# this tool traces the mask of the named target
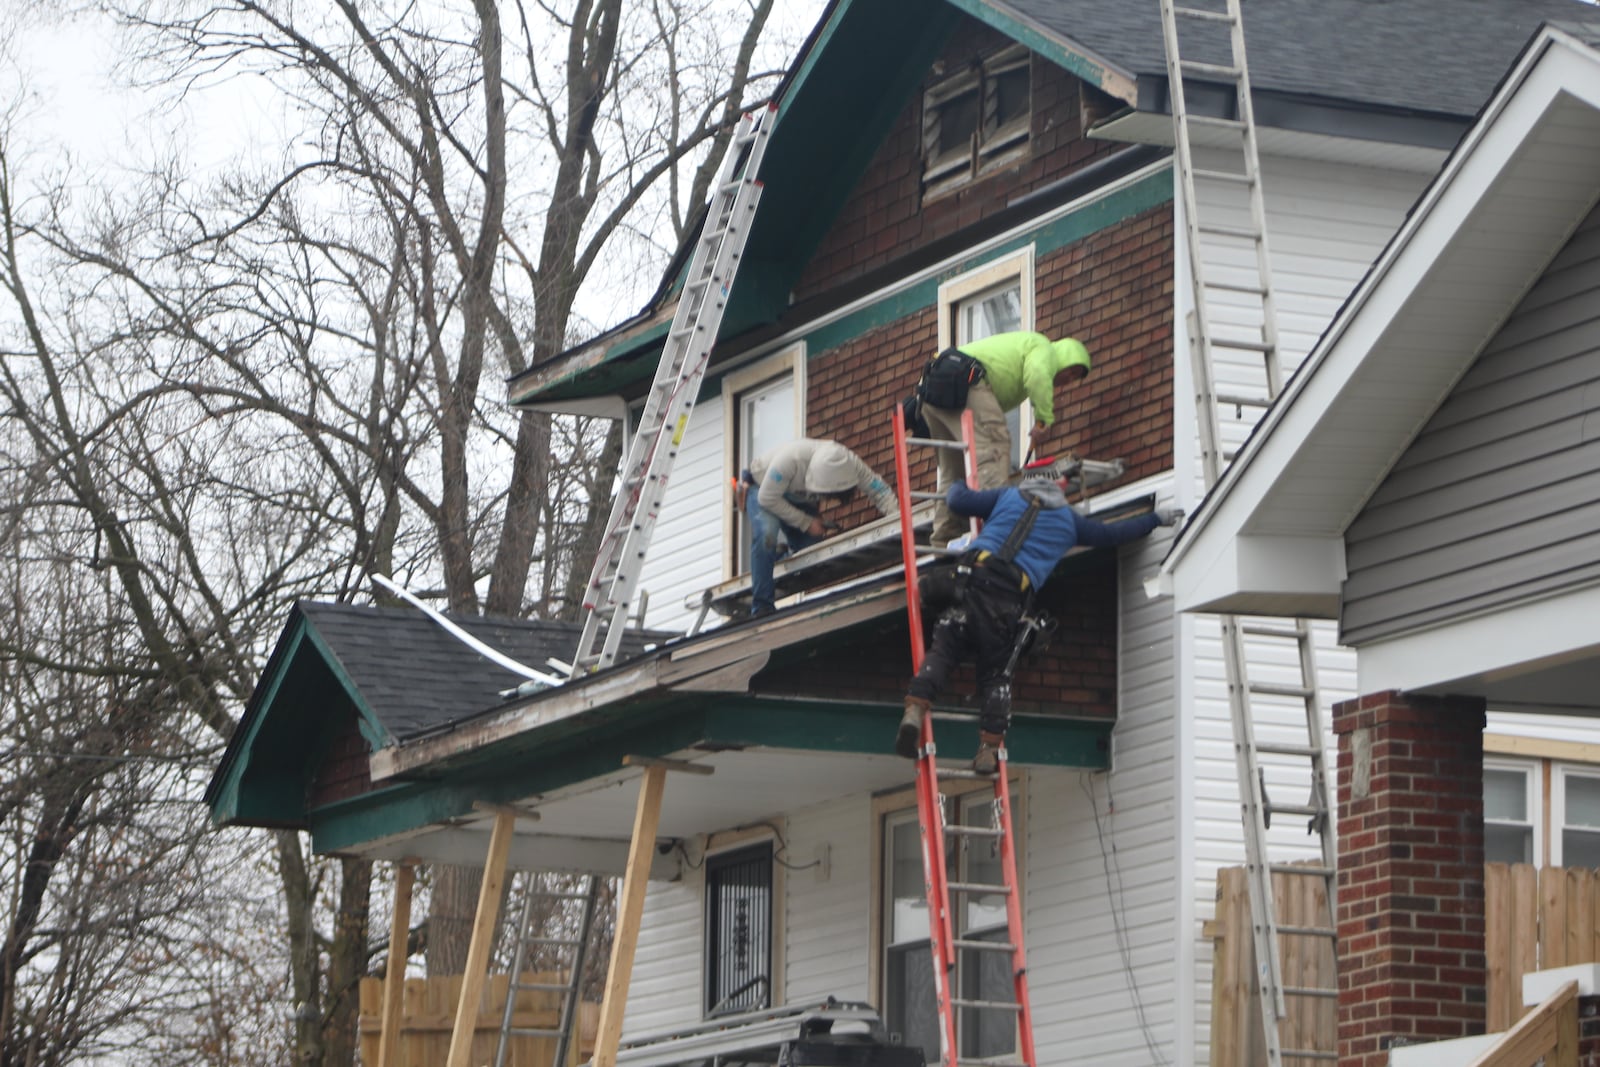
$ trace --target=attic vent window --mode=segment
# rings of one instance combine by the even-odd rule
[[[1026,49],[1018,45],[983,59],[930,87],[924,95],[922,148],[924,164],[923,180],[925,193],[940,193],[1026,157],[1031,129],[1031,57]]]

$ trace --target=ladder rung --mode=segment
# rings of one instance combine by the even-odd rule
[[[1286,996],[1299,996],[1329,999],[1336,998],[1338,994],[1336,989],[1313,987],[1286,987],[1282,989]]]
[[[1207,21],[1223,22],[1231,24],[1234,20],[1228,12],[1216,12],[1192,8],[1173,6],[1173,12],[1177,16]]]
[[[1236,119],[1194,114],[1190,113],[1187,120],[1194,125],[1208,126],[1243,133],[1246,125],[1241,121]]]
[[[1207,235],[1259,242],[1260,238],[1259,232],[1249,227],[1232,226],[1212,224],[1208,225],[1202,224],[1196,228],[1203,235]]]
[[[1241,632],[1247,635],[1298,640],[1303,633],[1299,629],[1261,624],[1252,624],[1241,627]]]
[[[1266,341],[1220,337],[1209,337],[1211,346],[1229,349],[1262,353],[1272,352],[1276,347]]]
[[[1269,683],[1250,683],[1249,690],[1253,694],[1273,696],[1281,696],[1301,698],[1307,698],[1315,694],[1312,689],[1304,686]]]
[[[1268,870],[1273,873],[1280,873],[1304,876],[1315,876],[1323,878],[1332,877],[1335,873],[1334,868],[1301,864],[1268,864]]]
[[[1233,394],[1220,394],[1215,397],[1217,404],[1240,407],[1259,407],[1264,409],[1271,406],[1271,399],[1264,397],[1249,396]]]
[[[973,826],[962,824],[950,824],[945,827],[946,834],[961,836],[987,838],[998,838],[1003,836],[1003,830],[993,827]],[[984,774],[984,778],[993,777]]]
[[[556,938],[532,936],[521,939],[525,944],[576,946],[582,942],[575,939],[567,938]]]
[[[1336,930],[1325,927],[1311,927],[1278,925],[1277,930],[1282,935],[1309,937],[1318,937],[1334,939],[1338,936]]]
[[[1015,950],[1015,946],[1007,942],[998,942],[975,940],[956,939],[952,941],[953,947],[960,950],[967,950],[997,952],[1011,952]]]
[[[512,982],[511,987],[516,990],[541,991],[565,991],[571,988],[568,983],[556,983],[540,982],[532,983]]]
[[[1311,758],[1321,754],[1321,748],[1307,744],[1258,743],[1256,747],[1258,752],[1276,755],[1293,755]]]
[[[1270,806],[1272,814],[1294,815],[1310,817],[1325,815],[1327,810],[1308,804],[1281,804],[1273,802]]]
[[[1203,282],[1205,288],[1228,292],[1234,292],[1262,296],[1266,296],[1266,291],[1260,285],[1223,282],[1213,281],[1208,279]]]
[[[1203,169],[1195,169],[1193,173],[1195,177],[1238,184],[1253,185],[1253,178],[1248,174],[1238,172]]]
[[[1240,77],[1240,68],[1193,60],[1179,60],[1179,67],[1185,72],[1197,74],[1208,74],[1236,80]]]
[[[512,1027],[505,1031],[513,1036],[532,1037],[560,1037],[563,1032],[558,1030],[534,1028]]]
[[[589,896],[587,892],[575,891],[547,891],[539,890],[529,894],[539,899],[587,900]]]
[[[971,780],[992,782],[996,775],[976,772],[970,769],[962,769],[958,767],[940,767],[938,771],[938,779],[943,780]]]
[[[953,892],[967,892],[987,894],[1009,895],[1011,891],[1010,886],[988,884],[953,882],[946,882],[947,889]]]
[[[1021,1012],[1021,1006],[1013,1002],[972,1000],[957,998],[951,998],[950,1002],[954,1007],[1017,1012]]]
[[[907,437],[907,445],[920,445],[929,447],[951,449],[965,451],[966,447],[965,443],[961,441],[952,441],[940,439],[914,438]]]

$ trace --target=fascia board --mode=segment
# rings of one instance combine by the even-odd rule
[[[1273,604],[1291,596],[1303,605],[1294,614],[1311,617],[1337,618],[1341,585],[1345,575],[1343,538],[1281,537],[1243,535],[1228,539],[1203,571],[1194,565],[1182,569],[1172,590],[1176,609],[1185,612],[1224,612],[1272,615],[1280,613]]]
[[[1508,166],[1519,143],[1538,117],[1567,85],[1593,82],[1594,55],[1568,38],[1563,61],[1550,66],[1527,92],[1533,72],[1561,35],[1552,32],[1542,46],[1531,48],[1515,72],[1387,247],[1365,283],[1353,294],[1280,398],[1268,412],[1163,562],[1161,582],[1177,589],[1200,579],[1179,577],[1188,560],[1217,561],[1230,540],[1244,534],[1270,504],[1278,483],[1294,457],[1316,446],[1317,429],[1330,424],[1337,403],[1402,314],[1418,310],[1408,306],[1418,281],[1438,263],[1458,229]],[[1370,470],[1365,491],[1348,499],[1341,522],[1322,533],[1340,535],[1427,418],[1478,353],[1462,352],[1452,374],[1438,382],[1433,402],[1408,423],[1395,423],[1387,462]],[[1212,569],[1212,562],[1199,562],[1202,574]],[[1567,60],[1584,64],[1588,71],[1569,66]]]
[[[1357,692],[1368,693],[1391,690],[1410,691],[1446,688],[1453,681],[1519,673],[1536,665],[1591,650],[1600,650],[1600,586],[1590,586],[1359,646],[1357,650]]]

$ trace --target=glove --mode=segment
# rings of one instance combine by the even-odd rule
[[[1155,507],[1154,514],[1159,525],[1165,527],[1171,527],[1181,523],[1185,515],[1184,509],[1169,505]]]

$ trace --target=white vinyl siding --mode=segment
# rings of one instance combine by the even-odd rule
[[[1267,158],[1263,163],[1274,286],[1278,312],[1280,363],[1287,381],[1400,224],[1431,175],[1303,160]],[[1179,676],[1189,680],[1187,713],[1190,717],[1192,790],[1191,810],[1173,832],[1189,834],[1192,868],[1188,890],[1195,918],[1192,936],[1194,986],[1193,1045],[1175,1063],[1209,1063],[1212,944],[1201,936],[1201,923],[1214,917],[1216,871],[1245,861],[1236,766],[1220,635],[1215,616],[1194,616],[1188,662],[1179,665]],[[1331,705],[1356,696],[1354,652],[1337,644],[1333,623],[1315,623],[1318,673],[1325,727],[1331,728]],[[1279,712],[1257,716],[1258,738],[1304,741],[1303,713],[1293,704]],[[1276,773],[1269,764],[1269,791],[1297,803],[1304,801],[1306,761],[1292,760]],[[1249,645],[1252,677],[1298,678],[1298,668],[1274,645],[1273,655]],[[1235,247],[1225,252],[1207,248],[1208,273],[1238,281],[1255,270]],[[1318,856],[1318,839],[1299,830],[1272,839],[1274,860]],[[1177,322],[1192,305],[1186,271],[1185,234],[1178,230]],[[1248,358],[1217,370],[1223,384],[1259,377],[1260,358]],[[1187,333],[1177,332],[1180,394],[1190,381]],[[1334,775],[1336,747],[1326,728],[1327,774]],[[1203,184],[1198,190],[1202,214],[1218,197]],[[1196,501],[1201,495],[1198,460],[1182,465],[1193,472]],[[1206,215],[1211,222],[1243,224],[1247,219]],[[1220,167],[1219,159],[1200,155],[1196,166]],[[1193,444],[1176,449],[1177,457],[1199,456]],[[1241,444],[1247,427],[1240,427],[1228,447]],[[1236,314],[1234,320],[1252,329],[1256,324]],[[1177,433],[1198,434],[1193,425]]]
[[[642,570],[640,586],[648,595],[646,626],[674,630],[686,630],[696,614],[685,607],[685,600],[722,581],[722,546],[707,542],[707,532],[723,529],[717,518],[730,505],[723,486],[724,437],[722,404],[704,397],[692,412]]]
[[[868,957],[871,933],[870,865],[874,860],[871,839],[871,799],[864,795],[789,814],[786,818],[788,848],[781,858],[789,863],[784,935],[787,1002],[796,1004],[819,1001],[830,994],[843,1000],[869,1000]],[[826,868],[805,866],[825,857]]]
[[[1150,600],[1143,591],[1142,580],[1156,567],[1170,540],[1163,531],[1122,551],[1120,564],[1119,717],[1113,739],[1113,771],[1103,775],[1057,769],[1030,771],[1028,791],[1026,921],[1036,1044],[1043,1064],[1091,1063],[1132,1067],[1173,1059],[1180,975],[1174,964],[1181,932],[1175,915],[1176,841],[1181,816],[1174,787],[1175,734],[1175,620],[1170,599]]]
[[[696,869],[677,882],[650,882],[647,887],[645,905],[623,1025],[623,1040],[689,1025],[702,1019],[703,977],[704,881],[702,871]]]

